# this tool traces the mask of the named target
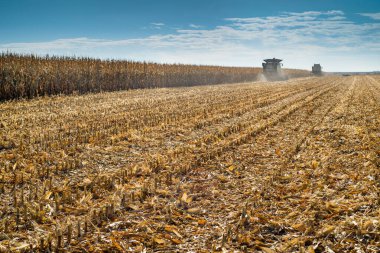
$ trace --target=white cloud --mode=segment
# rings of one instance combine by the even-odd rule
[[[309,11],[297,13],[298,12],[285,12],[283,13],[288,14],[292,16],[312,16],[329,15],[342,15],[346,14],[342,11],[340,10],[330,10],[332,11],[327,11],[323,12],[319,11]]]
[[[151,28],[156,29],[160,29],[165,26],[165,24],[160,22],[152,22],[154,23],[150,23],[151,27]]]
[[[158,26],[163,26],[166,24],[162,23],[151,23],[151,25]]]
[[[203,26],[194,24],[190,24],[189,27],[197,29],[200,28],[204,27]]]
[[[92,56],[106,58],[123,58],[163,62],[176,62],[202,64],[250,66],[260,66],[262,58],[273,57],[284,58],[284,67],[309,68],[315,62],[321,63],[326,71],[336,71],[371,70],[380,69],[380,64],[378,60],[380,53],[380,23],[373,22],[363,23],[356,23],[347,19],[343,11],[336,10],[324,12],[313,11],[298,13],[282,13],[276,16],[245,18],[229,18],[225,20],[226,24],[209,29],[189,25],[189,29],[178,29],[174,33],[162,35],[153,35],[142,38],[119,40],[112,40],[83,38],[65,39],[36,43],[13,43],[0,45],[0,50],[7,50],[26,53],[55,54]],[[156,27],[163,27],[164,23],[154,23]]]
[[[359,15],[360,15],[371,18],[375,20],[380,20],[380,13],[359,13]]]

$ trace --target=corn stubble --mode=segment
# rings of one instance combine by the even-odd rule
[[[296,252],[375,252],[379,250],[379,228],[380,206],[379,198],[380,162],[380,76],[374,76],[306,78],[275,83],[260,83],[121,91],[110,93],[49,97],[0,103],[0,116],[0,252],[142,252],[146,251],[177,252],[193,251],[198,252]]]

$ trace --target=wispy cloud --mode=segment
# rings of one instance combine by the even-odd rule
[[[359,23],[349,20],[342,11],[335,10],[325,12],[313,11],[298,13],[282,13],[276,16],[245,18],[226,18],[223,25],[217,26],[211,29],[206,29],[197,25],[189,25],[189,29],[178,29],[174,33],[162,35],[152,35],[147,37],[121,40],[114,40],[83,38],[63,39],[38,43],[13,43],[0,45],[0,50],[9,50],[19,52],[88,55],[100,57],[133,58],[137,60],[146,60],[164,62],[177,62],[203,64],[238,65],[260,65],[262,59],[268,57],[281,57],[289,61],[284,64],[289,67],[295,67],[306,68],[315,61],[323,63],[326,70],[337,71],[341,67],[345,70],[376,68],[380,69],[378,58],[380,54],[380,23],[376,22]],[[164,27],[164,23],[151,23],[156,27]]]
[[[166,24],[162,23],[151,23],[151,25],[158,26],[163,26]]]
[[[200,28],[204,27],[203,26],[194,24],[190,24],[189,27],[197,29]]]
[[[292,16],[313,16],[330,15],[334,15],[332,16],[340,15],[344,15],[345,13],[343,11],[339,10],[332,10],[323,12],[319,11],[310,11],[302,12],[296,13],[298,12],[285,12],[283,13],[288,14]]]
[[[371,18],[375,20],[380,20],[380,13],[359,13],[359,15],[360,15]]]
[[[165,26],[165,24],[160,22],[152,22],[154,23],[150,23],[152,27],[152,28],[156,29],[160,29]]]

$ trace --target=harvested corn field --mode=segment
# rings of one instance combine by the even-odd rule
[[[0,129],[2,138],[0,143],[1,251],[122,252],[378,252],[380,248],[380,200],[379,192],[380,170],[380,76],[359,76],[341,77],[331,76],[319,78],[306,78],[274,83],[260,83],[140,90],[43,98],[26,101],[5,102],[0,104]]]

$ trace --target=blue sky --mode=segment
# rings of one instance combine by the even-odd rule
[[[282,0],[262,1],[248,0],[194,0],[190,1],[178,0],[139,0],[131,1],[109,0],[105,1],[91,0],[0,0],[0,51],[9,50],[15,52],[44,54],[88,56],[97,57],[153,61],[157,62],[207,64],[235,66],[260,66],[262,58],[275,57],[284,58],[284,67],[309,69],[313,63],[321,63],[326,71],[365,71],[380,70],[380,0]]]

